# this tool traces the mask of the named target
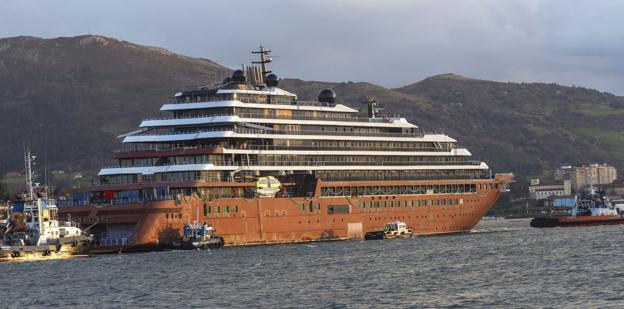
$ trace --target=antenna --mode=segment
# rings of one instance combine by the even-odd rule
[[[47,150],[44,154],[44,182],[45,196],[46,200],[47,200],[49,196],[48,187],[48,182],[47,157]]]
[[[271,50],[266,49],[261,45],[260,44],[259,51],[253,51],[250,53],[255,54],[260,54],[260,61],[252,61],[253,64],[259,64],[261,65],[262,75],[262,82],[266,84],[266,77],[271,71],[267,69],[267,64],[271,62],[272,62],[272,58],[268,56],[271,51]]]
[[[32,179],[32,166],[34,163],[35,156],[32,155],[30,149],[25,147],[25,162],[26,182],[27,192],[28,196],[31,201],[34,200],[34,191]]]
[[[592,196],[596,193],[595,192],[593,185],[593,181],[592,178],[593,178],[591,165],[588,167],[586,167],[586,179],[589,185],[590,191],[589,191]]]
[[[371,118],[375,118],[377,112],[378,113],[379,112],[379,108],[377,107],[377,103],[375,97],[366,97],[366,101],[368,109],[368,117]]]

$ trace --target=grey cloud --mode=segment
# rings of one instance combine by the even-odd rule
[[[208,58],[234,68],[252,60],[249,51],[261,43],[271,48],[277,56],[272,68],[282,76],[331,81],[368,81],[390,87],[397,87],[417,81],[427,76],[449,72],[490,80],[555,82],[567,85],[579,85],[624,94],[623,65],[620,56],[624,47],[624,21],[621,17],[624,2],[610,1],[435,1],[279,1],[275,0],[255,1],[69,1],[59,2],[26,0],[0,4],[0,36],[30,35],[47,37],[70,36],[88,33],[105,35],[146,45],[161,46],[182,54]]]

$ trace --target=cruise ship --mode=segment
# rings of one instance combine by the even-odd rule
[[[143,120],[136,131],[120,135],[125,148],[114,153],[115,165],[99,170],[99,183],[73,192],[59,202],[59,214],[85,225],[94,225],[91,230],[102,249],[122,247],[126,250],[149,250],[161,247],[179,238],[185,225],[196,223],[211,225],[228,245],[283,243],[364,238],[367,232],[382,230],[386,223],[399,220],[411,225],[414,235],[454,233],[470,231],[507,189],[513,174],[493,174],[486,163],[472,160],[468,150],[458,146],[456,140],[444,134],[429,134],[401,117],[380,116],[373,99],[367,99],[368,117],[360,117],[357,109],[336,102],[336,93],[330,89],[320,89],[317,102],[299,100],[297,95],[279,87],[279,77],[268,70],[270,51],[261,47],[256,53],[260,59],[217,84],[178,92],[160,108],[168,117]]]

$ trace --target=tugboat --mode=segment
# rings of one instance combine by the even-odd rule
[[[35,193],[39,187],[33,185],[31,168],[34,157],[29,151],[26,152],[27,192],[19,202],[15,202],[2,234],[2,245],[0,245],[0,262],[11,261],[27,261],[74,258],[84,256],[90,252],[94,239],[92,235],[88,235],[73,222],[66,222],[57,220],[57,209],[54,200],[47,198],[47,193]]]
[[[183,236],[178,241],[174,241],[171,247],[174,249],[185,250],[208,249],[216,249],[224,247],[224,238],[217,236],[216,231],[213,227],[206,224],[201,225],[195,222],[193,224],[184,226]]]
[[[401,238],[408,238],[412,237],[413,233],[413,229],[404,222],[400,221],[395,221],[386,224],[383,231],[369,232],[365,234],[365,239],[368,240],[394,239]]]
[[[544,210],[545,214],[532,219],[529,226],[539,228],[577,226],[602,225],[624,224],[624,205],[618,204],[614,204],[607,196],[605,192],[596,190],[591,181],[591,171],[588,169],[588,178],[589,188],[588,192],[579,194],[571,199],[570,207],[559,207],[559,209],[548,208]]]

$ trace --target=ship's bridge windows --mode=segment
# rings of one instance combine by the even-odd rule
[[[223,94],[219,94],[219,100],[225,101],[228,100],[236,100],[237,96],[236,95],[238,94],[234,93],[221,93]]]
[[[267,97],[266,95],[258,94],[252,94],[238,93],[236,99],[241,102],[246,103],[263,103],[261,104],[267,103]]]
[[[287,105],[291,105],[296,104],[296,100],[292,96],[278,95],[269,95],[268,97],[267,95],[266,103],[273,104]]]
[[[133,183],[137,183],[138,181],[138,175],[136,174],[124,174],[122,175],[108,175],[100,176],[100,180],[101,184],[120,184]]]
[[[346,214],[350,213],[350,205],[329,205],[327,209],[328,210],[328,214]]]

